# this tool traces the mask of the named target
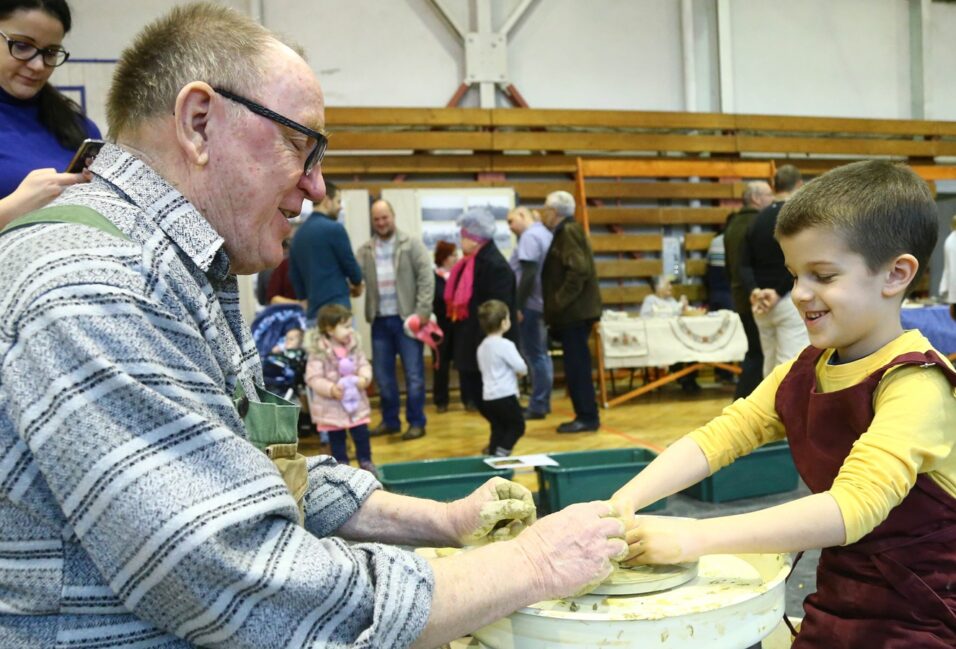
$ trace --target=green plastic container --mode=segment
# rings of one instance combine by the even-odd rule
[[[685,489],[682,493],[699,500],[716,503],[780,493],[791,491],[797,488],[799,479],[787,441],[781,441],[762,446],[750,454],[738,459],[697,484]]]
[[[540,466],[536,468],[539,488],[539,510],[543,513],[556,512],[568,505],[575,503],[609,499],[613,493],[649,464],[657,455],[651,451],[638,448],[628,448],[547,454],[558,462],[559,466]],[[662,509],[666,504],[666,498],[645,507],[643,511]]]
[[[490,478],[496,476],[511,479],[515,472],[510,469],[494,469],[486,464],[482,456],[474,457],[426,460],[411,462],[385,464],[378,466],[379,478],[386,490],[396,493],[442,501],[451,501],[468,495]]]

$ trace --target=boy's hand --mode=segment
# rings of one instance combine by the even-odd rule
[[[704,553],[697,529],[699,521],[692,519],[684,519],[665,516],[656,517],[638,516],[634,526],[627,530],[628,556],[622,563],[626,565],[655,564],[672,564],[693,561]]]
[[[452,524],[459,542],[465,545],[488,541],[506,540],[516,536],[536,519],[536,511],[530,491],[521,485],[495,476],[486,482],[469,496],[448,504],[448,509]]]

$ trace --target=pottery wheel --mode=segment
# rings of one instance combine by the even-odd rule
[[[622,566],[616,566],[611,574],[605,581],[592,591],[592,594],[615,595],[634,595],[662,591],[677,587],[694,579],[698,574],[698,562],[667,565],[642,565],[630,567]]]

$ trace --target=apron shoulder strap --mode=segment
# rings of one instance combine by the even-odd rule
[[[20,228],[45,223],[72,223],[84,225],[94,228],[118,238],[130,241],[129,237],[99,212],[87,207],[78,205],[58,205],[37,210],[15,219],[0,231],[0,235],[7,233]]]

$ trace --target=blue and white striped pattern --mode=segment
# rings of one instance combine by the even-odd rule
[[[419,635],[427,619],[434,579],[426,562],[405,550],[374,544],[350,545],[332,536],[379,485],[368,473],[341,466],[328,457],[310,458],[305,528],[297,526],[297,509],[274,465],[250,444],[230,397],[239,380],[249,395],[260,376],[257,353],[239,313],[237,285],[218,235],[190,204],[150,168],[115,146],[106,146],[95,161],[93,183],[69,189],[58,202],[86,205],[106,216],[130,237],[129,243],[83,225],[53,224],[23,228],[0,238],[0,647],[73,649],[219,647],[406,647]]]

